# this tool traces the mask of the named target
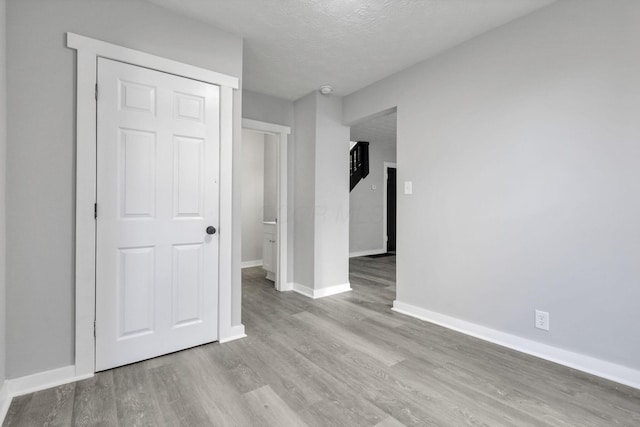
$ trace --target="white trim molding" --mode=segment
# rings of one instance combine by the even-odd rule
[[[349,258],[366,256],[373,255],[377,255],[386,253],[385,249],[380,248],[378,249],[369,250],[353,252],[349,253]]]
[[[631,368],[578,353],[562,349],[535,341],[489,328],[466,321],[395,300],[392,310],[407,315],[477,338],[508,348],[562,365],[625,385],[635,388],[640,390],[640,371]]]
[[[397,163],[384,161],[383,164],[383,190],[382,194],[383,202],[382,212],[383,214],[382,223],[383,227],[382,234],[382,247],[384,248],[384,252],[386,252],[388,247],[388,233],[387,214],[388,196],[387,198],[388,190],[388,168],[395,168],[397,172]],[[397,214],[396,216],[396,223],[397,221]],[[397,180],[397,173],[396,178]],[[397,182],[396,185],[397,188]]]
[[[307,286],[299,284],[294,282],[293,284],[292,282],[292,291],[302,295],[306,297],[314,299],[313,289]]]
[[[242,269],[260,266],[264,265],[263,264],[263,260],[253,260],[251,261],[247,261],[241,262],[241,267]]]
[[[264,122],[251,119],[243,118],[242,121],[242,127],[246,129],[254,130],[254,131],[272,134],[281,134],[290,135],[291,131],[290,127],[281,125]]]
[[[232,326],[232,257],[232,158],[233,90],[239,88],[239,79],[202,68],[67,32],[67,47],[77,50],[76,97],[76,218],[75,231],[75,366],[67,369],[74,369],[74,378],[90,376],[95,372],[95,343],[94,330],[95,308],[95,233],[96,227],[93,208],[96,201],[96,110],[95,89],[98,57],[119,61],[220,86],[220,212],[219,233],[220,237],[219,276],[218,339],[222,341],[236,335],[236,326]]]
[[[250,130],[273,135],[277,137],[277,155],[276,164],[277,186],[276,185],[277,201],[276,246],[277,259],[275,278],[275,289],[279,291],[289,291],[287,274],[288,270],[288,156],[288,136],[291,132],[290,127],[243,118],[242,123],[243,129]]]
[[[281,290],[283,291],[293,291],[295,283],[293,282],[289,282],[287,284],[286,282],[285,288]]]
[[[350,283],[341,284],[319,289],[313,289],[307,286],[296,283],[292,283],[292,291],[293,291],[309,298],[316,299],[326,297],[337,294],[350,291],[352,290]]]
[[[9,396],[14,397],[39,391],[69,383],[93,377],[93,373],[79,376],[75,374],[76,368],[72,365],[38,373],[13,379],[7,380]]]
[[[89,52],[93,53],[97,56],[116,60],[153,69],[203,82],[215,84],[219,86],[235,89],[239,89],[239,78],[230,76],[199,67],[179,62],[147,53],[69,32],[67,34],[67,47],[80,51]]]
[[[233,221],[232,197],[233,193],[232,173],[233,153],[233,88],[222,86],[220,93],[220,191],[219,209],[220,217],[219,222],[220,226],[219,233],[219,297],[218,341],[235,336],[235,329],[244,325],[232,325],[232,289],[233,277],[232,273]]]
[[[233,341],[247,337],[246,333],[245,335],[245,330],[244,325],[235,325],[237,326],[232,326],[230,330],[228,335],[226,337],[219,339],[219,343],[225,343]]]

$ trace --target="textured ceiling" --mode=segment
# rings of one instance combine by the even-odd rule
[[[397,113],[393,113],[378,117],[351,126],[350,133],[351,141],[367,141],[373,145],[377,145],[383,148],[396,148],[396,127]]]
[[[243,87],[250,90],[294,100],[326,84],[333,85],[336,95],[346,95],[489,30],[553,2],[555,0],[147,0],[176,12],[205,22],[244,38],[244,64]]]

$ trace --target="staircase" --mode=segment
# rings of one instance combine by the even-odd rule
[[[357,185],[359,181],[365,178],[369,173],[369,142],[363,141],[359,141],[350,151],[350,192]]]

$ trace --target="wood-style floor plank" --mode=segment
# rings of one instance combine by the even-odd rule
[[[259,425],[278,427],[303,427],[307,425],[268,385],[264,386],[244,394],[244,397],[254,413],[259,414],[263,421]]]
[[[116,400],[116,407],[119,425],[146,427],[165,426],[165,422],[161,415],[160,407],[153,384],[153,380],[148,367],[149,364],[135,364],[122,367],[113,371],[114,379],[115,395],[119,397]]]
[[[73,426],[111,426],[118,425],[118,420],[115,399],[115,388],[113,380],[113,371],[99,372],[92,378],[80,381],[75,384],[75,389],[72,422]]]
[[[403,424],[396,420],[392,417],[387,418],[374,426],[377,427],[405,427],[404,424]]]
[[[395,256],[379,258],[362,257],[350,259],[352,291],[313,301],[295,293],[277,293],[260,268],[243,269],[243,320],[248,338],[221,345],[214,343],[103,372],[90,379],[14,398],[3,426],[341,426],[350,427],[453,426],[640,426],[640,391],[527,355],[391,311],[395,293]]]
[[[336,323],[306,312],[295,314],[295,318],[301,321],[304,325],[310,329],[315,329],[325,333],[328,339],[331,337],[335,338],[341,342],[346,346],[350,347],[357,351],[367,354],[387,366],[391,366],[405,359],[396,352],[383,346],[379,345],[373,340],[364,339],[360,336],[350,332]]]
[[[29,416],[26,414],[29,403],[32,399],[34,394],[29,394],[27,395],[19,396],[12,399],[12,401],[4,421],[3,426],[10,426],[27,425],[26,417]]]

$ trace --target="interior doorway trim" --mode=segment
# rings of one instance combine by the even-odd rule
[[[389,168],[397,168],[397,164],[392,162],[383,162],[383,219],[382,246],[385,252],[387,252],[388,229],[387,224],[387,203],[388,171]]]
[[[97,131],[96,84],[97,58],[102,57],[131,64],[220,86],[220,205],[219,306],[218,336],[220,341],[227,341],[237,334],[232,327],[231,311],[232,261],[232,129],[233,119],[232,106],[233,90],[239,88],[237,78],[146,53],[67,32],[67,47],[77,50],[76,164],[75,292],[75,376],[91,376],[95,371],[95,339],[94,335],[95,303],[96,224],[94,214],[94,205],[96,201],[96,153]]]
[[[273,135],[277,137],[277,159],[276,163],[277,189],[277,200],[276,247],[278,260],[276,270],[275,289],[279,291],[288,291],[293,289],[288,280],[288,235],[287,231],[288,227],[288,184],[287,172],[288,158],[288,136],[291,132],[290,127],[243,118],[242,123],[243,129],[250,130]]]

